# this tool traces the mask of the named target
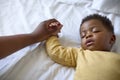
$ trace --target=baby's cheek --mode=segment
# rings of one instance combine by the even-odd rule
[[[85,45],[85,40],[81,39],[81,46],[84,47]]]

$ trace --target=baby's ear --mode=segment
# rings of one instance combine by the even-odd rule
[[[116,36],[113,34],[111,37],[110,43],[113,45],[114,44],[116,40]]]

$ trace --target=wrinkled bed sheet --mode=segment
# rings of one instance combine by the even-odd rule
[[[120,38],[120,15],[118,15],[110,13],[105,13],[95,10],[91,8],[92,2],[92,0],[75,0],[77,1],[71,0],[44,0],[0,0],[0,36],[11,35],[17,34],[28,33],[32,32],[40,22],[51,18],[55,18],[58,20],[64,25],[61,31],[60,36],[60,41],[63,46],[80,47],[79,27],[81,20],[86,16],[93,13],[98,13],[102,15],[106,15],[112,21],[115,29],[115,33],[117,37],[117,39],[115,45],[114,45],[112,50],[116,52],[120,53],[120,42],[119,44]],[[29,46],[24,48],[25,49],[20,50],[9,56],[0,60],[0,80],[73,80],[74,74],[75,69],[70,67],[63,66],[52,61],[46,53],[45,51],[45,47],[44,42],[40,42]]]

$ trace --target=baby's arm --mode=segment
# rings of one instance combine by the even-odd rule
[[[66,48],[60,45],[60,44],[57,37],[55,36],[53,36],[49,38],[46,42],[46,49],[48,54],[54,61],[63,65],[65,65],[71,67],[75,67],[76,66],[77,54],[76,50],[78,50],[76,48],[72,48],[68,47]]]

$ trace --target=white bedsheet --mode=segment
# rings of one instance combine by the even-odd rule
[[[54,18],[58,19],[64,26],[63,27],[60,36],[60,42],[65,46],[80,47],[79,26],[82,19],[82,18],[88,15],[93,13],[97,13],[108,16],[112,21],[114,25],[115,29],[115,34],[116,32],[117,38],[116,43],[113,48],[113,51],[120,52],[120,42],[119,44],[120,38],[120,15],[118,15],[110,13],[105,13],[98,11],[94,10],[90,7],[92,4],[92,0],[76,0],[79,2],[77,2],[73,0],[72,1],[66,0],[0,0],[0,36],[17,34],[24,33],[28,33],[34,30],[37,25],[42,21],[47,19]],[[71,68],[60,65],[51,60],[47,55],[45,51],[45,47],[43,43],[38,43],[29,46],[23,49],[18,51],[11,55],[1,60],[0,61],[0,80],[73,80],[74,72],[74,68]]]

